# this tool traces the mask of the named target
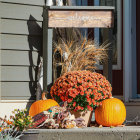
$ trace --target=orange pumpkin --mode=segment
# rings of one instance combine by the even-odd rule
[[[114,126],[123,125],[121,124],[125,121],[126,117],[126,110],[125,106],[122,101],[116,98],[110,98],[112,99],[107,99],[102,101],[102,105],[96,108],[95,111],[95,118],[96,122],[100,125],[107,126]]]
[[[30,108],[29,111],[29,115],[33,117],[34,116],[44,111],[49,109],[50,108],[54,106],[59,106],[59,105],[55,100],[51,99],[46,99],[45,94],[47,93],[43,92],[45,93],[42,93],[42,100],[39,100],[33,103]]]

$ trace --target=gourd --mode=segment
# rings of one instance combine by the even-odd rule
[[[33,117],[34,116],[44,111],[49,109],[50,108],[54,106],[59,106],[59,105],[55,100],[51,99],[46,99],[45,94],[47,93],[43,92],[42,95],[42,100],[39,100],[33,103],[31,106],[29,110],[29,115]]]
[[[110,98],[112,99],[107,99],[102,101],[102,105],[96,108],[95,111],[95,119],[98,124],[104,126],[114,126],[123,125],[121,124],[125,121],[126,117],[126,110],[125,106],[122,101],[116,98]]]

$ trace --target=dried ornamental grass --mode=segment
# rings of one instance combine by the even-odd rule
[[[62,66],[62,68],[61,75],[62,75],[67,72],[72,71],[83,70],[87,70],[94,71],[96,68],[96,64],[100,62],[102,62],[102,60],[106,60],[104,59],[108,57],[107,56],[106,49],[109,44],[105,43],[100,46],[97,47],[97,46],[93,40],[87,40],[86,38],[80,37],[82,38],[78,41],[70,41],[66,42],[61,39],[56,43],[54,43],[54,47],[53,62],[54,70],[56,70],[56,66]]]
[[[57,101],[58,102],[67,101],[70,109],[75,111],[79,111],[92,110],[96,107],[100,105],[102,100],[112,97],[111,90],[112,92],[112,88],[110,84],[103,75],[100,74],[95,72],[92,73],[92,72],[84,70],[82,71],[78,70],[80,71],[73,71],[65,73],[64,75],[58,78],[52,87],[50,92],[53,99]]]

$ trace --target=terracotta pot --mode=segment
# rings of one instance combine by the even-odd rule
[[[84,112],[78,111],[80,112],[71,111],[71,114],[75,116],[75,118],[81,118],[85,120],[85,123],[86,127],[90,126],[90,124],[93,112],[91,111],[82,111]]]

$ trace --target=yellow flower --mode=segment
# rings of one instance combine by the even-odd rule
[[[19,119],[17,120],[23,123],[24,122],[23,119]]]
[[[27,110],[28,109],[24,109],[25,113]]]

